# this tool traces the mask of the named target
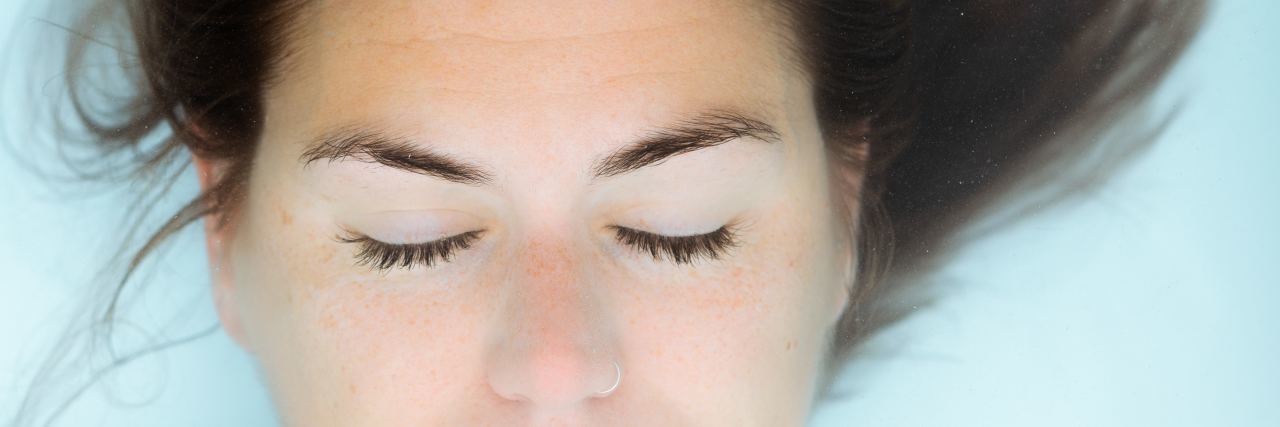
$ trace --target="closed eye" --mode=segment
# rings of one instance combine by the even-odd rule
[[[475,230],[428,242],[400,244],[383,242],[363,235],[339,238],[339,242],[359,244],[360,248],[355,256],[357,265],[365,265],[384,271],[396,267],[407,269],[416,266],[432,267],[438,262],[449,262],[457,251],[468,249],[482,234],[484,230]]]
[[[681,236],[669,236],[618,226],[609,226],[615,233],[617,240],[624,245],[628,246],[650,255],[656,260],[669,260],[678,264],[691,264],[700,260],[709,260],[720,259],[727,250],[737,245],[736,237],[728,224],[711,232],[699,235]]]

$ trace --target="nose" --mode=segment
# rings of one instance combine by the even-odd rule
[[[539,411],[562,411],[616,393],[621,384],[622,366],[613,344],[611,321],[601,287],[581,266],[581,262],[565,246],[529,246],[517,254],[503,297],[503,320],[493,337],[487,369],[488,382],[495,394]]]

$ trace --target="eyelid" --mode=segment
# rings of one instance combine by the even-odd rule
[[[445,236],[429,240],[413,242],[390,242],[373,237],[366,233],[352,230],[341,226],[342,232],[335,240],[341,243],[373,243],[391,246],[408,246],[429,244],[436,243],[452,238],[471,233],[479,233],[485,230],[472,230]]]
[[[719,260],[726,251],[738,245],[734,224],[727,224],[710,232],[694,235],[670,236],[611,224],[608,228],[615,232],[615,238],[622,244],[647,253],[656,260],[668,260],[678,264],[691,264],[702,259]]]
[[[349,213],[340,219],[339,226],[348,236],[365,237],[387,244],[418,244],[450,237],[457,234],[461,230],[471,230],[484,228],[484,222],[477,216],[465,211],[449,209],[414,209],[412,210],[388,210],[372,212]]]
[[[360,243],[359,252],[355,255],[357,265],[366,265],[381,271],[385,271],[397,266],[406,269],[419,265],[432,268],[438,261],[449,262],[456,251],[468,249],[486,230],[474,230],[425,242],[400,244],[383,242],[365,235],[344,230],[348,236],[337,238],[340,243]]]

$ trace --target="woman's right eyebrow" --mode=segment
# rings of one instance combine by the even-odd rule
[[[492,183],[492,174],[481,166],[462,161],[414,143],[406,138],[394,136],[370,129],[351,127],[344,127],[326,133],[317,139],[302,155],[300,159],[305,167],[319,160],[338,161],[347,159],[370,163],[376,163],[398,169],[468,185],[486,185]]]
[[[608,178],[659,164],[670,158],[734,141],[754,140],[766,143],[781,142],[780,134],[773,126],[747,115],[727,110],[718,109],[697,114],[668,126],[650,130],[645,136],[629,143],[599,159],[591,165],[592,178]],[[300,157],[305,167],[320,160],[336,161],[349,160],[372,163],[468,185],[487,185],[492,183],[494,174],[483,166],[467,162],[437,151],[404,137],[395,136],[372,128],[349,126],[329,131],[313,141]]]

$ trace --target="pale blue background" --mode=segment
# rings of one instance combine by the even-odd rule
[[[1277,127],[1280,92],[1280,3],[1260,0],[1219,1],[1204,32],[1161,93],[1162,103],[1185,97],[1186,107],[1152,152],[1105,187],[1081,201],[977,240],[937,280],[941,301],[873,340],[871,356],[855,364],[842,384],[851,397],[821,408],[815,425],[924,426],[1135,426],[1280,426],[1280,190],[1280,132]],[[75,300],[87,295],[93,274],[112,250],[122,203],[116,196],[67,197],[24,172],[6,151],[0,158],[0,418],[9,416],[25,380],[68,315],[79,310]],[[63,425],[148,426],[270,425],[272,410],[247,358],[221,333],[134,364],[113,379],[126,403],[115,403],[99,390],[90,392],[69,414]],[[199,230],[190,230],[155,269],[151,290],[130,315],[137,329],[174,336],[212,322]],[[30,123],[12,89],[2,97],[0,118],[10,129]],[[19,21],[19,1],[0,0],[0,30],[36,27],[29,17]],[[179,186],[184,195],[194,191],[194,178],[188,173]]]

